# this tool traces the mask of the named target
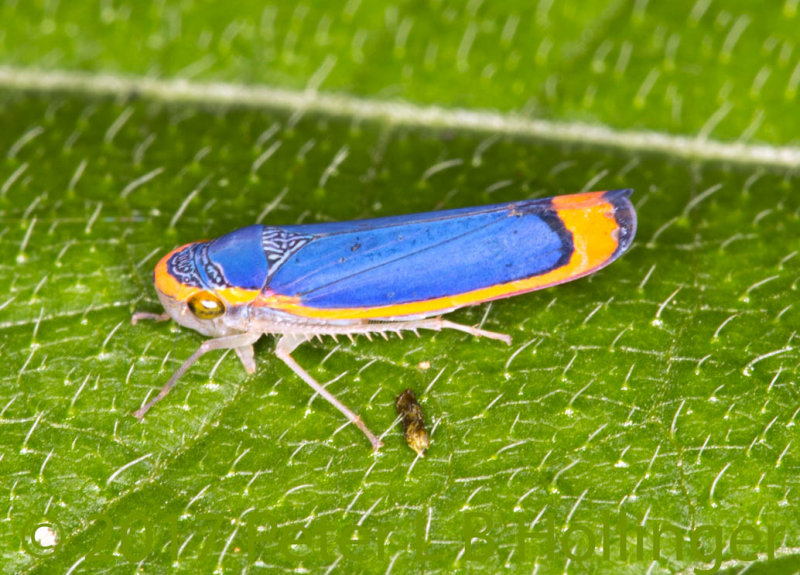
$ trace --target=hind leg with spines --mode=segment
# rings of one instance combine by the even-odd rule
[[[508,345],[512,344],[511,336],[457,323],[437,317],[415,320],[391,320],[342,326],[274,325],[264,329],[265,332],[273,332],[296,336],[307,336],[306,340],[323,335],[335,336],[340,335],[352,336],[361,334],[371,339],[371,335],[376,334],[384,335],[388,333],[396,333],[400,338],[403,331],[410,331],[415,333],[421,329],[427,329],[435,331],[441,331],[445,329],[451,329],[475,336],[504,342]]]

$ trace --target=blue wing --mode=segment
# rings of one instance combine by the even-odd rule
[[[541,274],[563,265],[573,255],[572,234],[566,230],[549,198],[487,206],[350,222],[279,227],[291,234],[310,237],[308,242],[273,270],[265,287],[278,294],[299,297],[303,305],[318,308],[366,308],[422,301],[466,292]]]

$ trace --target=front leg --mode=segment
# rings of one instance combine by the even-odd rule
[[[168,313],[164,312],[160,314],[153,313],[149,312],[135,312],[131,317],[131,324],[134,325],[139,321],[144,320],[152,320],[158,322],[166,321],[171,319],[171,317]]]
[[[249,348],[251,355],[252,353],[252,345],[262,334],[262,332],[252,332],[248,333],[226,336],[204,341],[201,345],[176,371],[155,397],[132,414],[140,421],[151,407],[166,396],[184,373],[203,355],[208,352],[217,349],[225,349],[232,348],[237,349],[237,354],[239,348]],[[246,369],[248,367],[247,363],[243,360]],[[254,360],[251,366],[255,369]],[[252,355],[248,359],[253,360]]]

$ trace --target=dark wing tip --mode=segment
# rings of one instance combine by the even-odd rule
[[[635,209],[630,199],[631,194],[633,193],[633,189],[619,189],[605,192],[603,199],[611,203],[614,208],[614,216],[618,226],[618,246],[614,256],[616,258],[627,250],[630,246],[635,236],[637,225],[637,218]]]

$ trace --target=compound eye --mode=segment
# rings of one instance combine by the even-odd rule
[[[187,303],[191,311],[197,318],[205,320],[217,318],[225,313],[225,307],[223,303],[218,297],[207,291],[201,291],[190,297]]]

